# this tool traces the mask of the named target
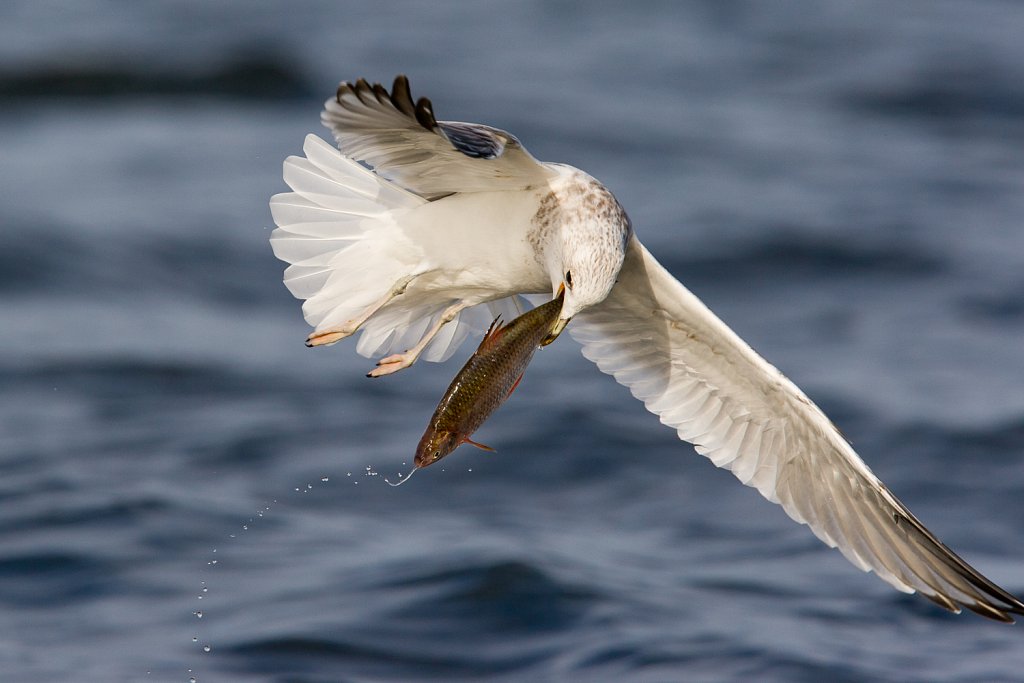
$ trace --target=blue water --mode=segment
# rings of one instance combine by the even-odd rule
[[[407,466],[434,404],[471,348],[444,365],[420,364],[393,377],[370,381],[352,343],[311,351],[301,344],[308,331],[270,253],[268,197],[284,189],[279,166],[318,125],[319,108],[338,80],[409,73],[415,94],[431,95],[439,117],[484,122],[514,131],[537,157],[583,167],[613,188],[651,251],[746,339],[819,401],[873,468],[937,535],[1007,590],[1024,594],[1024,7],[1010,2],[778,2],[614,3],[394,2],[7,2],[0,9],[0,387],[0,678],[5,681],[423,681],[1019,681],[1024,670],[1024,632],[969,615],[953,616],[860,572],[727,473],[715,469],[583,358],[567,336],[539,354],[517,393],[477,435],[498,454],[463,449],[398,489],[383,484]]]

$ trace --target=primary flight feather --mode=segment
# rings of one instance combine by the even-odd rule
[[[314,329],[306,344],[330,345],[361,330],[357,351],[365,356],[384,355],[370,374],[377,377],[406,368],[418,359],[443,360],[473,331],[483,331],[496,314],[510,319],[522,312],[521,294],[565,292],[549,341],[568,328],[587,358],[628,388],[652,412],[719,467],[725,467],[858,566],[905,592],[918,592],[954,613],[965,607],[989,618],[1010,622],[1024,611],[1024,603],[980,574],[931,534],[868,468],[825,415],[797,387],[750,348],[661,265],[638,240],[622,207],[605,187],[584,172],[566,165],[537,162],[510,133],[482,125],[436,120],[430,100],[413,100],[407,79],[399,75],[391,90],[362,80],[341,84],[320,117],[336,138],[337,150],[311,134],[304,145],[305,156],[286,159],[283,176],[293,192],[273,196],[270,207],[278,227],[270,238],[276,255],[289,263],[284,281],[294,296],[304,299],[303,314]]]

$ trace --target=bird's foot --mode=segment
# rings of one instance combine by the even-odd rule
[[[305,343],[307,347],[325,346],[333,344],[353,334],[369,319],[394,298],[403,294],[409,284],[416,278],[418,274],[413,274],[401,278],[379,299],[366,308],[360,315],[346,322],[339,327],[315,332],[308,337]]]
[[[312,333],[306,338],[305,345],[310,348],[320,346],[325,346],[333,344],[351,335],[358,329],[358,325],[347,324],[341,327]]]
[[[366,375],[369,377],[379,377],[395,373],[410,366],[416,361],[418,354],[414,354],[410,352],[400,354],[396,354],[383,358],[377,362],[377,366]]]

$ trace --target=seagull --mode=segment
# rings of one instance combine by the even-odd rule
[[[523,310],[525,294],[563,294],[561,312],[544,342],[551,343],[565,328],[582,346],[583,355],[620,383],[698,452],[758,491],[863,571],[872,571],[902,593],[917,592],[953,613],[966,608],[991,619],[1012,623],[1014,615],[1024,615],[1024,603],[982,575],[936,538],[878,479],[824,413],[792,382],[754,351],[652,256],[637,238],[627,214],[610,191],[587,173],[564,164],[539,162],[508,132],[480,124],[436,120],[430,99],[413,99],[406,76],[398,75],[391,89],[364,81],[342,82],[320,116],[336,140],[337,148],[312,134],[305,139],[304,157],[290,156],[284,161],[284,180],[292,191],[273,196],[269,204],[277,227],[270,238],[276,257],[288,263],[283,282],[303,303],[303,314],[313,329],[305,344],[312,347],[331,345],[361,330],[356,352],[368,357],[383,356],[369,375],[377,378],[407,368],[418,360],[445,361],[471,332],[484,330],[495,315],[514,316]]]

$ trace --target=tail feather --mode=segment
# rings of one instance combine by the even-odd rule
[[[270,200],[271,211],[277,227],[270,239],[275,256],[291,264],[285,271],[285,284],[295,297],[306,299],[303,310],[306,321],[317,328],[344,323],[383,294],[392,283],[404,275],[408,265],[390,256],[386,248],[352,249],[365,241],[386,239],[394,222],[394,213],[423,204],[423,199],[397,187],[348,158],[316,136],[308,135],[303,148],[306,157],[290,157],[284,161],[284,179],[293,191],[276,195]]]
[[[332,255],[341,251],[355,242],[357,238],[342,235],[330,237],[314,237],[282,229],[277,231],[270,241],[275,254],[280,259],[298,266],[306,266],[325,265],[329,264]]]
[[[412,206],[423,202],[422,198],[388,181],[352,159],[342,156],[336,148],[315,135],[310,134],[306,138],[303,150],[307,159],[329,177],[342,183],[351,191],[376,200],[387,205],[405,205]],[[346,163],[339,163],[339,158]]]
[[[274,195],[271,199],[271,212],[275,222],[279,226],[274,235],[286,236],[290,233],[311,237],[333,237],[339,234],[357,236],[366,230],[359,225],[366,217],[361,215],[349,214],[325,208],[302,197],[297,193],[292,192]]]
[[[306,266],[292,265],[285,270],[284,283],[295,298],[309,299],[322,289],[330,277],[332,271],[331,267],[316,266]]]
[[[320,207],[352,216],[372,217],[381,213],[381,204],[371,195],[366,195],[353,189],[342,181],[326,176],[323,170],[301,157],[291,156],[284,161],[283,176],[285,181],[297,194]],[[355,167],[355,162],[348,162]]]
[[[359,315],[416,267],[418,246],[410,243],[399,227],[403,214],[427,201],[377,175],[314,135],[309,135],[303,148],[306,157],[289,157],[284,164],[284,179],[293,191],[272,196],[270,206],[276,226],[270,240],[275,256],[291,264],[285,271],[284,282],[294,296],[303,300],[304,319],[319,332],[338,328]],[[416,344],[453,301],[445,298],[426,302],[420,298],[415,306],[399,297],[364,323],[356,351],[367,357],[405,350]],[[523,311],[520,297],[511,297],[462,311],[456,319],[442,328],[421,357],[431,361],[443,361],[452,355],[470,333],[483,332],[494,317],[501,314],[510,320]]]

